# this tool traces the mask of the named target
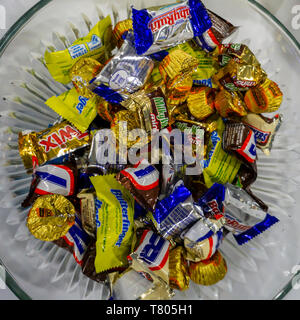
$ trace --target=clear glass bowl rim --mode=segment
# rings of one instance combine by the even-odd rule
[[[7,47],[17,34],[31,18],[43,8],[54,0],[41,0],[30,9],[15,22],[5,34],[0,41],[0,58]],[[286,35],[298,50],[300,53],[300,44],[297,40],[284,24],[279,21],[271,12],[262,5],[255,0],[247,0],[247,2],[275,23]],[[0,258],[0,267],[5,267],[5,282],[8,288],[21,300],[31,300],[31,298],[18,284],[12,275],[2,262],[1,257]],[[293,279],[289,279],[291,280],[277,293],[273,299],[280,300],[284,298],[292,289],[292,283]],[[295,274],[293,278],[299,275]]]

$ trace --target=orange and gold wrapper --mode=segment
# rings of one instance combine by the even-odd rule
[[[172,289],[176,289],[182,291],[186,290],[189,288],[189,284],[190,278],[188,272],[188,264],[185,258],[185,251],[184,247],[180,246],[179,246],[169,252],[169,284]]]
[[[50,160],[65,155],[85,146],[89,145],[90,137],[88,132],[83,133],[78,130],[67,122],[64,121],[40,132],[23,133],[19,132],[19,152],[24,164],[25,168],[29,170],[38,165],[41,165]]]
[[[27,226],[29,230],[35,238],[45,241],[53,241],[58,239],[66,234],[71,227],[75,222],[75,207],[68,199],[61,195],[54,194],[52,195],[45,195],[38,198],[33,205],[28,215],[27,220]]]
[[[181,104],[185,102],[192,88],[193,82],[191,75],[189,75],[180,81],[174,83],[174,88],[171,87],[167,92],[167,99],[168,105],[177,105]]]
[[[123,37],[124,33],[128,31],[133,29],[132,19],[127,19],[125,20],[119,21],[116,25],[113,31],[113,38],[118,48],[120,48],[122,45],[124,41],[122,35]]]
[[[216,95],[215,104],[215,108],[222,117],[227,117],[230,115],[242,117],[246,115],[247,115],[247,109],[245,104],[243,100],[243,96],[238,92],[231,91],[231,92],[224,89],[223,89]]]
[[[194,88],[190,93],[187,98],[187,103],[190,113],[198,120],[203,120],[207,118],[212,115],[215,111],[214,101],[215,97],[215,90],[207,87],[200,87],[198,88]]]
[[[262,83],[267,79],[267,75],[260,65],[254,65],[242,63],[239,63],[232,59],[227,65],[219,70],[213,77],[213,82],[217,84],[221,88],[223,87],[231,91],[245,91],[252,87]]]
[[[283,95],[280,89],[277,84],[273,80],[267,79],[264,83],[248,90],[245,95],[244,101],[248,109],[252,112],[258,114],[263,113],[267,113],[276,112],[280,107],[282,103]]]
[[[216,253],[209,259],[204,261],[196,262],[190,262],[189,267],[189,272],[191,280],[196,283],[200,285],[208,286],[213,285],[222,280],[225,276],[227,272],[227,267],[226,262],[220,252],[216,250]]]
[[[172,88],[176,87],[176,84],[181,82],[187,75],[191,75],[198,66],[198,60],[187,53],[180,49],[175,49],[170,52],[162,61],[159,66],[159,70],[163,79],[167,86],[167,88]]]
[[[101,63],[96,60],[92,58],[81,58],[74,64],[70,71],[70,77],[74,86],[79,94],[89,99],[96,95],[88,88],[88,86],[90,81],[99,73],[103,66]]]

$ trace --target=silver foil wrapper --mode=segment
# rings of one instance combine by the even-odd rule
[[[134,46],[134,37],[133,32],[128,32],[125,40],[121,48],[111,60],[105,66],[89,86],[89,89],[93,91],[94,89],[103,84],[122,95],[125,100],[128,94],[133,93],[143,87],[149,77],[150,76],[154,66],[153,60],[149,57],[137,55]]]

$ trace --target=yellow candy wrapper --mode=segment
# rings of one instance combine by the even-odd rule
[[[70,48],[60,51],[52,52],[46,51],[44,56],[47,67],[54,80],[67,85],[71,80],[69,72],[73,65],[82,57],[89,57],[104,62],[107,49],[111,42],[109,39],[112,33],[111,19],[108,15],[106,18],[98,22],[90,31],[88,35],[75,41]]]
[[[207,154],[207,158],[204,162],[204,168],[203,173],[206,187],[209,188],[215,183],[223,184],[230,183],[234,180],[238,172],[242,162],[234,156],[224,151],[222,147],[222,138],[225,125],[221,117],[217,122],[217,131],[212,132],[208,143]]]
[[[48,161],[65,155],[85,146],[89,145],[90,139],[89,133],[87,132],[82,133],[75,128],[66,121],[57,124],[40,132],[19,132],[19,152],[26,169],[31,169],[38,165],[41,165]]]
[[[82,132],[86,131],[91,123],[97,115],[97,104],[99,99],[96,95],[90,99],[83,96],[79,95],[75,88],[72,89],[64,93],[58,97],[54,96],[47,100],[45,104],[65,119],[72,123],[76,128]]]
[[[107,175],[91,177],[90,179],[96,191],[97,198],[96,203],[97,238],[96,247],[96,251],[95,268],[97,273],[99,273],[117,267],[126,267],[128,264],[127,257],[130,253],[133,238],[134,228],[134,199],[126,189],[115,180],[114,175]]]

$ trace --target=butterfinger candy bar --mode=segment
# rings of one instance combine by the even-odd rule
[[[24,133],[19,133],[19,151],[25,167],[27,169],[31,169],[37,165],[41,165],[50,160],[70,153],[78,149],[88,145],[90,140],[88,132],[82,133],[65,121],[39,132]]]

